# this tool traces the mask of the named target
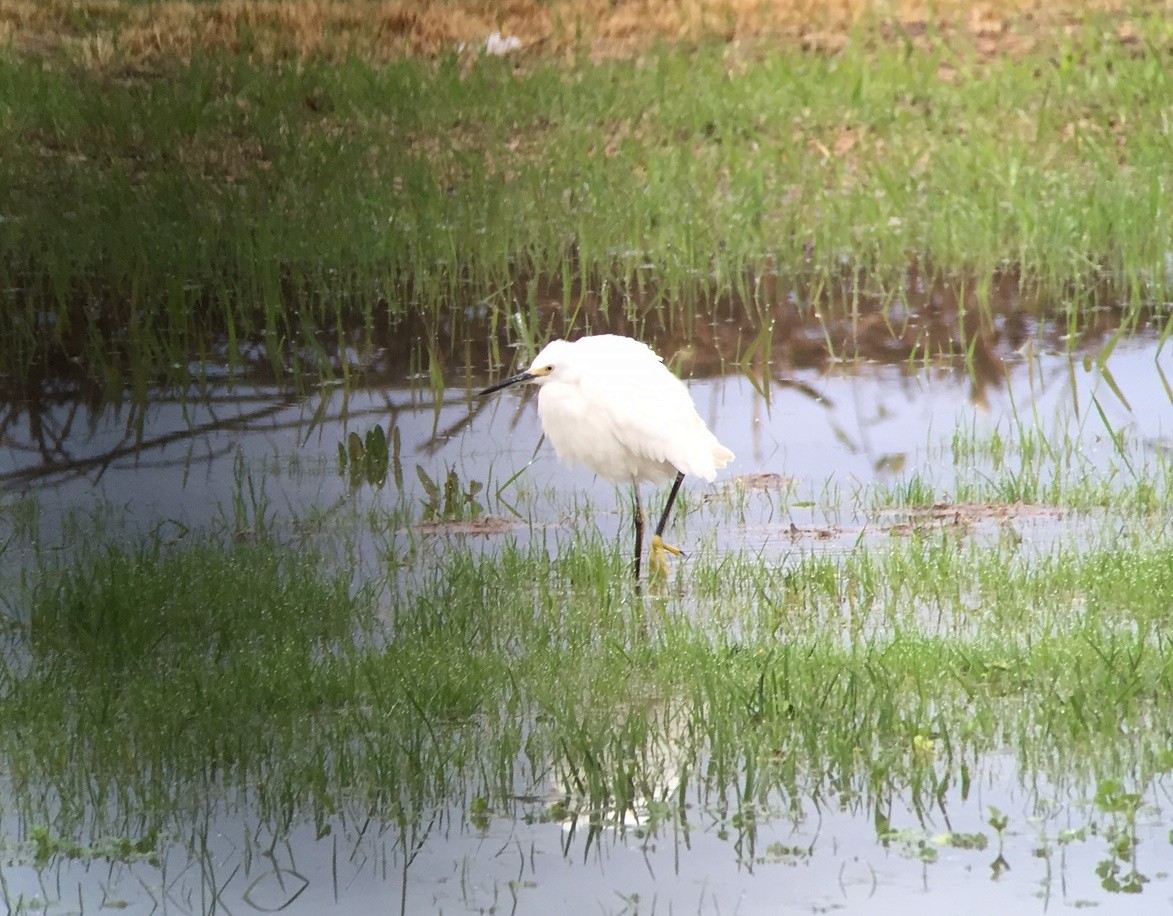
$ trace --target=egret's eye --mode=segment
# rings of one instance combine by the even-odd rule
[[[545,366],[543,371],[547,372],[548,373],[554,371],[554,367],[552,363],[549,365]]]

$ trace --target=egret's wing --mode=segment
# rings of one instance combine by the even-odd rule
[[[716,450],[721,448],[698,415],[688,390],[662,363],[650,349],[633,341],[643,352],[633,350],[597,367],[584,382],[584,394],[596,410],[605,413],[611,433],[622,447],[647,462],[667,462],[680,471],[710,480],[716,476]]]

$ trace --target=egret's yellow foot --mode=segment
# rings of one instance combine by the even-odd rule
[[[659,535],[652,535],[649,559],[649,564],[652,574],[662,578],[667,576],[669,569],[666,554],[670,553],[676,556],[683,556],[683,551],[676,547],[665,543]]]

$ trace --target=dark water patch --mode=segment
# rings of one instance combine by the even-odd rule
[[[1118,336],[1165,336],[1167,310],[1158,303],[1143,305],[1113,295],[1110,288],[1073,290],[1068,298],[1033,290],[1011,270],[985,280],[944,278],[914,263],[898,283],[884,283],[853,272],[802,281],[767,269],[747,276],[726,291],[678,296],[649,280],[632,284],[515,277],[501,290],[430,313],[409,309],[385,292],[370,289],[366,305],[338,306],[335,295],[307,290],[290,294],[290,307],[274,309],[255,326],[223,326],[225,311],[221,302],[189,303],[181,310],[184,327],[169,327],[166,316],[152,319],[134,334],[99,310],[83,309],[65,319],[35,321],[45,338],[9,355],[12,364],[0,368],[0,402],[25,402],[32,409],[67,398],[95,406],[126,401],[143,404],[158,394],[220,385],[223,381],[282,386],[302,395],[322,383],[371,388],[417,378],[435,387],[478,383],[492,370],[515,362],[514,352],[533,353],[549,338],[614,332],[644,339],[684,375],[701,378],[742,370],[759,376],[857,363],[944,365],[966,370],[974,380],[975,396],[1003,381],[1006,359],[1028,344],[1043,352],[1096,353]]]

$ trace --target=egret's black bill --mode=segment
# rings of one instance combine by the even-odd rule
[[[506,379],[483,389],[477,392],[478,396],[483,396],[513,385],[529,381],[537,377],[533,374],[527,371]]]

